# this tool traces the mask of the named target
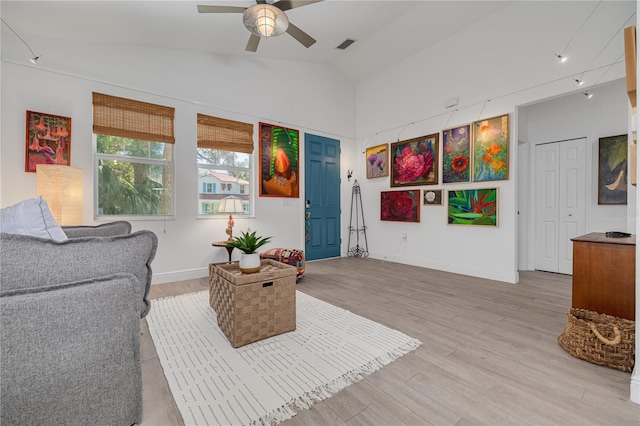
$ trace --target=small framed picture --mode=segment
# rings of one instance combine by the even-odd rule
[[[432,190],[423,190],[423,205],[443,205],[442,196],[442,189],[434,189]]]
[[[366,149],[366,170],[367,172],[366,177],[371,178],[384,177],[389,175],[389,170],[388,166],[389,160],[389,144],[383,144],[375,146]]]
[[[71,125],[71,118],[45,113],[30,111],[26,111],[26,141],[25,172],[31,172],[35,173],[37,164],[47,164],[70,165]]]

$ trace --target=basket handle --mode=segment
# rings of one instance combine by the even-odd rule
[[[603,344],[611,346],[612,345],[618,345],[621,341],[621,334],[619,328],[616,326],[614,326],[614,332],[615,336],[613,340],[610,340],[601,335],[598,331],[594,323],[589,321],[589,326],[590,328],[596,336]]]

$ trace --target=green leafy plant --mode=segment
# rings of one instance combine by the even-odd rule
[[[242,235],[239,237],[235,237],[233,241],[227,242],[227,245],[238,249],[242,251],[247,254],[256,253],[257,249],[264,245],[268,243],[272,237],[266,237],[256,236],[256,231],[250,233],[248,232],[242,232]]]

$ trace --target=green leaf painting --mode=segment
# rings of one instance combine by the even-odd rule
[[[599,139],[598,160],[598,204],[627,204],[627,174],[628,152],[628,135],[619,135]]]
[[[472,225],[489,226],[497,226],[497,188],[491,188],[487,189],[459,190],[448,192],[448,224]]]

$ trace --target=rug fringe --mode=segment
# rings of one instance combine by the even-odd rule
[[[348,372],[329,383],[320,386],[305,394],[290,401],[286,404],[268,413],[250,424],[264,426],[277,424],[287,420],[295,416],[299,411],[311,408],[316,403],[324,400],[332,396],[341,390],[353,384],[358,382],[368,375],[406,354],[418,348],[423,343],[416,339],[412,339],[392,352],[388,352],[355,370]]]

